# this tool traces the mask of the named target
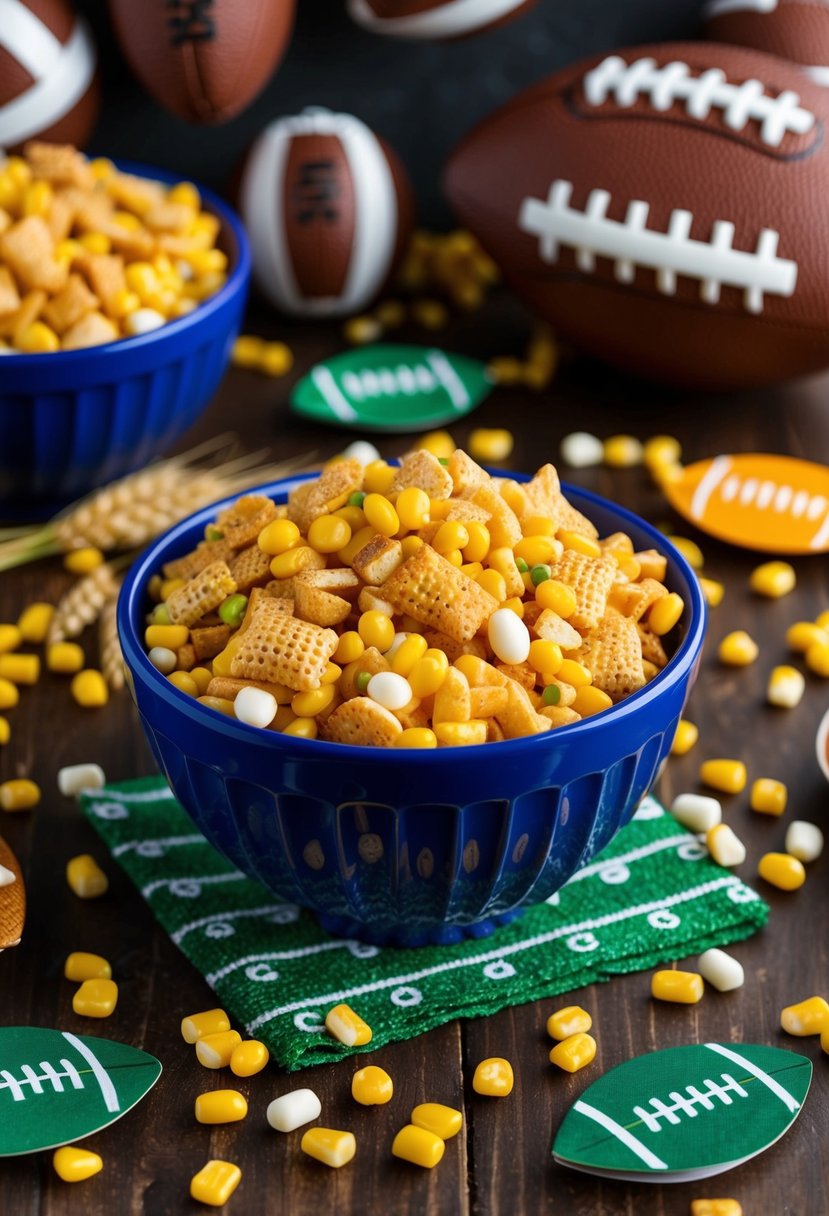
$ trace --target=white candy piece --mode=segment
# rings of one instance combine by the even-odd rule
[[[174,651],[166,647],[159,647],[152,647],[148,653],[148,658],[151,664],[155,667],[163,674],[168,674],[175,670],[177,663],[177,657]]]
[[[821,855],[824,845],[824,835],[820,828],[815,824],[805,821],[793,820],[788,827],[785,839],[785,851],[802,862],[806,863],[814,861]]]
[[[322,1103],[312,1089],[302,1088],[285,1094],[271,1101],[267,1108],[266,1115],[269,1125],[275,1130],[287,1133],[320,1117]]]
[[[772,672],[767,689],[767,700],[769,704],[779,707],[794,708],[800,703],[805,691],[805,677],[800,671],[794,668],[787,668],[785,674],[781,676],[781,669],[777,668]]]
[[[84,790],[99,790],[106,784],[106,777],[103,769],[95,763],[84,763],[65,767],[59,770],[57,776],[57,782],[60,793],[68,797],[78,797]]]
[[[529,656],[531,640],[528,628],[515,612],[507,608],[496,609],[489,619],[488,626],[488,639],[493,652],[502,662],[510,664],[519,664],[525,661]]]
[[[150,332],[165,325],[167,320],[160,312],[151,308],[139,308],[124,319],[124,331],[132,337]]]
[[[385,660],[389,661],[400,647],[410,636],[407,632],[397,632],[394,636],[392,643],[388,649],[384,653]]]
[[[380,672],[373,675],[369,681],[366,690],[369,697],[385,708],[393,712],[401,709],[411,701],[413,697],[411,686],[406,678],[394,672]]]
[[[721,824],[714,827],[707,835],[706,843],[713,860],[723,867],[732,867],[740,865],[746,860],[746,848],[729,825]]]
[[[376,460],[381,459],[381,455],[377,448],[371,443],[365,440],[356,440],[347,446],[342,455],[346,458],[357,459],[361,465],[365,466]]]
[[[744,970],[741,964],[732,956],[718,948],[712,948],[699,955],[697,969],[705,981],[721,992],[731,991],[744,986]]]
[[[265,728],[272,723],[277,713],[278,705],[273,695],[265,690],[252,687],[244,687],[238,693],[234,701],[234,712],[238,720],[254,727]]]
[[[709,796],[693,793],[679,794],[674,800],[670,810],[675,819],[691,832],[698,833],[705,833],[722,821],[722,807],[718,800]]]
[[[0,863],[0,888],[11,885],[16,882],[16,877],[15,873]]]
[[[602,441],[594,435],[586,432],[573,432],[562,439],[560,446],[560,453],[563,461],[571,467],[576,468],[584,468],[596,466],[602,464],[604,451]]]

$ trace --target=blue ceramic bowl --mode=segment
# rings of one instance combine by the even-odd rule
[[[11,355],[0,357],[0,516],[8,503],[18,515],[30,504],[40,513],[59,502],[65,502],[144,465],[168,449],[205,409],[226,367],[243,315],[250,275],[250,252],[244,228],[232,210],[213,193],[200,188],[205,208],[222,220],[218,244],[228,256],[230,270],[225,286],[188,315],[147,334],[81,350],[35,355]],[[180,178],[147,166],[118,163],[123,170],[170,183]]]
[[[696,576],[684,558],[653,528],[622,508],[585,491],[564,487],[573,504],[590,517],[603,535],[624,529],[638,548],[656,547],[668,556],[668,583],[686,602],[681,639],[669,664],[650,684],[607,712],[539,736],[466,748],[408,751],[365,748],[300,739],[253,728],[204,707],[174,687],[150,664],[142,644],[150,578],[164,563],[193,549],[218,508],[200,511],[160,538],[131,569],[119,598],[118,625],[132,691],[152,750],[171,787],[200,830],[233,863],[280,898],[312,909],[330,931],[381,943],[417,944],[455,940],[466,932],[482,934],[521,905],[546,900],[597,853],[629,819],[658,776],[698,669],[707,614]],[[306,476],[278,481],[259,490],[280,500]]]

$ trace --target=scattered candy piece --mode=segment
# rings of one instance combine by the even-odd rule
[[[42,644],[46,639],[55,610],[54,605],[43,602],[38,602],[29,605],[24,609],[19,618],[17,624],[22,641],[32,644]]]
[[[109,883],[106,875],[92,856],[88,854],[83,854],[70,859],[66,867],[66,876],[68,884],[72,890],[79,898],[86,899],[100,898],[107,891]]]
[[[0,654],[0,678],[9,681],[13,684],[30,686],[36,684],[40,675],[40,659],[38,655],[18,653]]]
[[[547,1018],[546,1029],[549,1036],[555,1040],[562,1041],[573,1035],[589,1031],[592,1027],[592,1019],[590,1014],[579,1006],[567,1006],[556,1011]]]
[[[737,1200],[730,1198],[721,1198],[717,1199],[699,1199],[691,1201],[691,1216],[742,1216],[742,1207]]]
[[[786,808],[788,793],[786,785],[782,782],[769,778],[758,778],[752,784],[750,796],[750,807],[756,812],[778,816],[782,815]]]
[[[19,692],[17,686],[11,681],[5,678],[0,677],[0,709],[8,709],[13,708],[19,703]]]
[[[716,948],[710,948],[698,957],[698,969],[704,980],[719,991],[724,992],[731,991],[744,986],[744,970],[741,964],[735,958],[724,951]]]
[[[792,1035],[799,1036],[807,1036],[821,1034],[829,1028],[829,1004],[822,996],[814,996],[794,1005],[782,1009],[780,1017],[780,1023],[783,1030]]]
[[[40,789],[35,782],[24,778],[10,780],[0,784],[0,806],[6,812],[16,812],[31,809],[39,803],[41,795]]]
[[[109,689],[101,672],[95,669],[86,669],[77,673],[73,678],[70,688],[71,693],[77,704],[84,708],[98,708],[107,704],[109,697]]]
[[[699,737],[699,731],[696,725],[685,719],[680,719],[671,747],[671,754],[677,756],[683,756],[694,747]]]
[[[677,796],[671,805],[670,812],[676,820],[690,831],[699,834],[707,832],[722,821],[722,808],[720,802],[713,797],[692,793],[684,793]]]
[[[342,454],[344,459],[356,459],[364,467],[373,462],[381,459],[381,455],[377,448],[371,442],[364,440],[355,440],[345,448]]]
[[[22,643],[22,636],[17,625],[6,623],[0,624],[0,654],[8,653],[17,649]]]
[[[791,592],[796,587],[796,575],[794,569],[789,563],[781,561],[771,561],[756,567],[750,576],[749,583],[751,588],[755,593],[768,598],[779,598]]]
[[[57,782],[60,793],[68,797],[77,797],[86,790],[99,790],[106,784],[106,778],[103,769],[95,763],[84,763],[61,768],[57,775]]]
[[[781,890],[790,891],[800,888],[806,880],[806,874],[802,862],[796,858],[785,853],[769,852],[762,857],[758,865],[758,874],[763,879]]]
[[[562,460],[572,468],[582,468],[593,467],[601,464],[604,456],[604,447],[600,439],[594,435],[586,432],[573,432],[563,438],[560,445],[560,452]]]
[[[290,1132],[303,1125],[319,1118],[321,1111],[321,1102],[312,1089],[304,1088],[289,1092],[271,1101],[267,1108],[266,1117],[269,1124],[274,1130],[286,1133]]]
[[[231,1071],[236,1075],[242,1077],[248,1077],[258,1074],[267,1065],[269,1058],[269,1050],[265,1044],[257,1040],[244,1040],[233,1050],[230,1060]]]
[[[362,1046],[371,1041],[372,1035],[372,1030],[348,1005],[340,1004],[331,1009],[327,1014],[325,1020],[325,1025],[330,1034],[339,1041],[349,1047]]]
[[[111,979],[112,973],[110,963],[102,956],[93,953],[83,952],[72,952],[67,956],[64,966],[64,975],[67,980],[81,983],[88,980]]]
[[[462,1127],[463,1116],[461,1111],[439,1103],[424,1103],[416,1106],[411,1113],[411,1123],[415,1126],[426,1130],[445,1141],[456,1136]]]
[[[627,468],[634,467],[642,463],[643,457],[643,446],[638,439],[630,435],[621,434],[608,437],[603,443],[603,458],[606,465],[612,468]]]
[[[352,1160],[356,1152],[356,1141],[352,1132],[316,1127],[305,1132],[300,1143],[301,1151],[332,1168],[340,1168]]]
[[[194,1110],[196,1121],[202,1124],[221,1124],[242,1121],[248,1113],[248,1104],[244,1096],[237,1091],[228,1089],[226,1090],[215,1090],[203,1093],[196,1097]]]
[[[651,994],[653,998],[668,1002],[687,1004],[696,1004],[704,994],[704,984],[702,976],[698,973],[675,970],[661,970],[654,973],[651,983]]]
[[[484,1096],[501,1097],[508,1096],[512,1091],[514,1084],[514,1076],[511,1064],[505,1058],[493,1057],[481,1061],[477,1066],[474,1073],[472,1084],[475,1092]]]
[[[814,641],[808,648],[805,654],[805,662],[810,671],[823,678],[829,678],[829,644],[821,641]]]
[[[443,1158],[445,1151],[445,1141],[433,1132],[423,1127],[410,1124],[401,1129],[395,1136],[392,1146],[392,1155],[424,1168],[434,1168]]]
[[[745,787],[747,780],[747,773],[745,764],[741,761],[733,759],[712,759],[702,763],[700,768],[699,777],[702,783],[720,791],[733,794],[741,792]]]
[[[73,1183],[85,1180],[100,1172],[103,1167],[103,1160],[98,1154],[86,1149],[74,1146],[63,1146],[55,1151],[53,1158],[53,1168],[60,1178],[66,1182]]]
[[[596,1042],[589,1033],[575,1033],[558,1043],[549,1053],[550,1062],[568,1072],[573,1073],[590,1064],[595,1057],[597,1048]]]
[[[723,601],[725,594],[725,587],[723,583],[700,575],[698,578],[700,588],[707,603],[711,607],[717,607]]]
[[[60,674],[74,674],[82,669],[85,661],[85,657],[82,647],[75,642],[63,641],[49,645],[46,652],[46,663],[48,670]]]
[[[14,872],[3,865],[0,865],[0,887],[8,886],[17,881],[17,877]]]
[[[68,572],[78,575],[87,575],[104,563],[104,556],[100,549],[92,546],[75,549],[66,554],[63,560],[63,566]]]
[[[190,1185],[190,1195],[194,1200],[215,1207],[223,1206],[238,1187],[242,1174],[240,1169],[236,1164],[213,1158],[207,1162],[198,1173],[192,1177]]]
[[[746,853],[745,847],[729,825],[721,823],[709,829],[706,835],[706,845],[713,860],[723,867],[732,867],[740,865],[745,861]]]
[[[757,659],[759,652],[759,647],[745,630],[737,630],[726,635],[721,641],[718,647],[717,653],[719,661],[725,665],[739,667],[748,666]]]
[[[795,652],[805,654],[813,643],[829,646],[829,633],[812,622],[796,622],[789,627],[785,636],[786,645]]]
[[[276,716],[278,707],[277,701],[273,695],[265,690],[250,686],[240,689],[234,700],[234,713],[239,721],[252,726],[262,728],[269,726]]]
[[[699,571],[703,568],[704,562],[704,556],[701,549],[697,543],[691,539],[683,536],[670,535],[668,538],[673,545],[683,556],[695,571]]]
[[[769,704],[779,707],[788,708],[794,708],[801,702],[805,689],[805,678],[799,670],[790,666],[782,665],[774,667],[770,675],[767,687],[767,700]]]
[[[788,827],[785,839],[785,852],[806,864],[817,859],[822,853],[824,845],[824,836],[822,830],[816,825],[807,821],[793,820]]]
[[[393,1080],[386,1071],[380,1067],[371,1065],[357,1071],[352,1078],[351,1090],[353,1099],[362,1105],[382,1105],[390,1101],[393,1095]]]
[[[181,1020],[181,1033],[185,1042],[193,1044],[206,1035],[210,1035],[230,1030],[230,1022],[225,1010],[218,1008],[187,1016]]]
[[[196,1041],[195,1046],[196,1057],[203,1066],[212,1069],[219,1069],[229,1066],[233,1053],[241,1042],[241,1035],[233,1029],[204,1035]]]
[[[470,433],[468,441],[469,454],[477,461],[481,463],[506,460],[511,454],[514,446],[514,436],[509,430],[502,428],[489,429],[485,428],[477,428]]]
[[[114,1012],[118,999],[118,986],[112,979],[106,978],[84,980],[74,994],[72,1002],[72,1006],[75,1013],[81,1016],[100,1018],[108,1017]]]
[[[668,435],[655,435],[646,441],[643,448],[643,461],[650,472],[657,472],[667,466],[673,466],[679,464],[682,454],[681,444],[675,437]]]

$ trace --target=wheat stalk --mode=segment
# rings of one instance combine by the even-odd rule
[[[99,647],[101,670],[111,691],[121,691],[125,682],[123,658],[117,628],[117,608],[118,596],[116,591],[104,604],[101,611],[99,623]]]
[[[76,637],[88,626],[98,619],[107,601],[117,596],[120,579],[113,562],[106,562],[73,584],[57,603],[50,625],[47,640],[47,645]]]

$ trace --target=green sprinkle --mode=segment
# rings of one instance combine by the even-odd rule
[[[166,603],[159,603],[153,608],[150,618],[151,625],[169,625],[172,623]]]
[[[541,583],[551,578],[551,568],[545,564],[537,564],[531,568],[530,573],[531,580],[534,586],[537,586]]]
[[[545,686],[542,695],[542,700],[545,705],[554,706],[559,704],[561,697],[561,692],[559,686],[555,684]]]
[[[519,557],[515,559],[515,563],[518,570],[521,574],[528,572],[529,568],[528,564],[525,559]]]
[[[364,492],[356,491],[350,495],[347,501],[349,506],[353,506],[358,508],[362,508],[366,496]]]
[[[449,459],[444,457],[438,457],[438,461],[443,467],[447,467],[449,463]]]
[[[366,691],[371,678],[371,673],[364,671],[357,673],[355,684],[358,691],[362,693]]]
[[[224,534],[222,530],[212,525],[208,525],[205,530],[205,539],[208,541],[217,541],[224,538]]]
[[[233,594],[226,598],[218,608],[220,618],[224,623],[232,628],[237,628],[241,625],[248,603],[248,598],[241,594]]]

